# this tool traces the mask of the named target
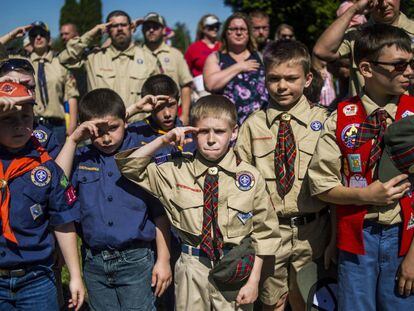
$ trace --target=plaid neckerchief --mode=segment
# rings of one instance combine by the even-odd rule
[[[208,256],[211,261],[216,261],[220,259],[223,251],[223,237],[218,225],[218,169],[214,167],[215,168],[209,168],[205,177],[203,194],[204,194],[203,222],[202,233],[202,239],[200,247]],[[214,232],[214,238],[213,240],[212,231]]]
[[[383,138],[387,125],[386,120],[388,113],[383,109],[378,109],[367,117],[365,121],[360,125],[356,139],[355,145],[355,149],[360,147],[365,143],[373,139],[375,140],[373,143],[370,153],[369,162],[367,165],[367,169],[373,168],[381,156],[383,147]]]
[[[294,165],[296,156],[296,149],[295,140],[292,129],[290,123],[291,115],[284,113],[281,117],[278,131],[277,142],[275,150],[275,161],[276,185],[279,196],[283,199],[287,193],[291,190],[295,179]]]

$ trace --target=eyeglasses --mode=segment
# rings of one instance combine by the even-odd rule
[[[4,75],[11,71],[23,71],[28,73],[32,75],[36,74],[35,73],[34,69],[30,62],[24,59],[14,58],[13,59],[9,59],[4,61],[0,64],[0,75]]]
[[[238,32],[243,33],[247,33],[248,29],[246,28],[245,28],[230,27],[226,30],[230,33]]]
[[[116,24],[111,24],[110,27],[112,28],[116,28],[120,27],[123,28],[129,26],[129,24],[127,23],[120,23]]]
[[[392,66],[394,67],[394,71],[402,73],[406,70],[409,65],[414,71],[414,59],[413,59],[409,61],[390,62],[372,61],[368,61],[371,63],[377,65],[387,65]]]

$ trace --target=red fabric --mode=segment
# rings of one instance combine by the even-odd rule
[[[336,136],[342,155],[342,174],[347,186],[350,185],[351,178],[360,175],[366,179],[368,185],[373,182],[372,177],[373,173],[371,168],[366,166],[369,161],[372,145],[372,140],[368,141],[357,148],[347,145],[343,138],[347,128],[353,124],[361,125],[367,118],[365,110],[359,97],[354,97],[339,104],[337,110],[338,114]],[[361,255],[365,254],[362,231],[364,219],[368,206],[337,205],[337,219],[338,223],[337,238],[337,247],[342,250]],[[408,224],[413,211],[413,198],[408,195],[400,200],[403,222],[403,229],[399,255],[402,256],[406,254],[410,246],[414,233],[414,228],[409,229]],[[414,97],[403,95],[400,99],[398,106],[395,120],[401,119],[404,112],[409,110],[414,112]],[[352,154],[360,154],[361,172],[352,172],[348,156]],[[357,112],[353,115],[346,115],[344,107],[354,104],[357,108]]]
[[[24,157],[18,157],[12,160],[12,161],[5,172],[4,171],[2,162],[0,160],[0,179],[2,182],[0,186],[1,195],[0,198],[0,206],[2,225],[2,233],[6,239],[17,244],[18,243],[12,230],[10,224],[9,214],[10,202],[11,197],[9,188],[8,183],[17,177],[18,177],[35,168],[41,164],[51,159],[47,152],[42,148],[40,144],[36,141],[35,143],[36,149],[40,154],[40,158]]]
[[[207,46],[202,40],[199,40],[190,45],[187,50],[184,56],[186,60],[190,70],[193,76],[195,77],[202,74],[205,62],[207,58],[211,53],[219,50],[220,46],[220,42],[217,41],[215,45],[212,49]]]

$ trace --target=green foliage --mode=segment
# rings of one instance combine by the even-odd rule
[[[96,25],[102,23],[102,5],[101,0],[80,0],[79,4],[76,0],[65,0],[65,4],[61,8],[59,25],[67,23],[74,23],[78,28],[80,35],[91,29]]]
[[[59,26],[68,23],[72,23],[78,25],[79,25],[80,19],[80,15],[79,6],[76,0],[65,0],[65,2],[61,9],[60,14]]]
[[[405,13],[409,18],[414,19],[414,0],[401,0],[401,11]]]
[[[172,46],[178,49],[184,54],[191,42],[190,32],[185,24],[185,23],[176,22],[174,29],[175,34],[171,41],[172,41]]]
[[[340,4],[339,0],[254,0],[224,0],[225,4],[233,8],[234,11],[240,11],[248,13],[253,10],[258,9],[262,10],[270,15],[270,22],[272,30],[271,35],[272,37],[278,25],[282,23],[286,23],[294,26],[297,39],[312,47],[321,34],[333,21],[336,17],[336,10]]]

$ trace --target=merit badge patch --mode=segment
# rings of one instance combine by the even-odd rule
[[[414,215],[412,212],[411,215],[407,225],[407,230],[413,229],[414,227]]]
[[[354,173],[358,173],[362,172],[361,157],[361,155],[359,154],[348,154],[348,158],[349,166],[350,171]]]
[[[355,104],[350,104],[346,105],[343,109],[343,113],[346,115],[344,116],[353,116],[357,114],[358,110],[358,106]]]
[[[341,135],[341,139],[345,145],[349,148],[353,148],[355,145],[357,135],[360,124],[358,123],[354,123],[346,126],[342,131]]]
[[[310,126],[313,131],[319,131],[321,130],[323,126],[321,122],[319,121],[314,121],[312,122],[311,122]]]
[[[236,185],[239,189],[243,191],[247,191],[251,189],[254,185],[255,183],[255,179],[252,173],[251,173],[247,171],[243,171],[236,174]]]
[[[367,181],[363,176],[356,174],[358,175],[355,175],[351,176],[349,184],[349,187],[354,188],[364,188],[368,186]]]
[[[239,212],[237,215],[238,219],[243,223],[244,226],[249,218],[250,219],[253,215],[252,212],[245,213]]]
[[[43,166],[38,166],[31,171],[31,179],[34,185],[41,187],[45,186],[49,184],[51,179],[51,174],[48,168],[47,168]]]
[[[65,190],[69,184],[67,177],[64,175],[62,175],[60,180],[60,184]]]
[[[414,115],[414,112],[407,110],[406,110],[402,113],[401,117],[402,115],[402,119],[403,118]]]
[[[34,130],[33,133],[34,137],[41,143],[45,143],[47,141],[48,137],[47,133],[45,131],[37,129],[38,130]]]
[[[35,204],[30,207],[30,211],[33,218],[33,220],[35,220],[42,215],[43,215],[43,210],[41,205],[39,204]]]
[[[74,189],[72,185],[66,189],[65,194],[66,203],[71,206],[77,199],[77,197]]]

